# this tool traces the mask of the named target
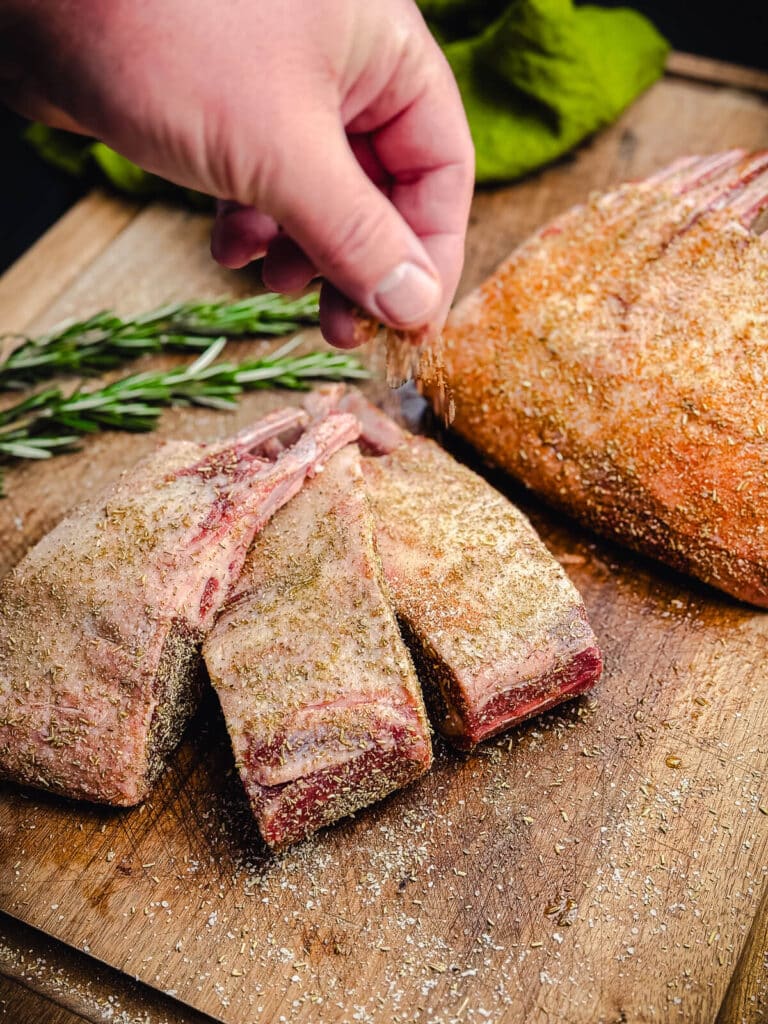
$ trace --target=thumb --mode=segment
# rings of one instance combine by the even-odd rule
[[[312,122],[291,138],[301,137],[301,152],[288,156],[295,147],[282,143],[283,155],[273,181],[266,183],[258,204],[275,218],[323,276],[351,300],[391,327],[410,328],[427,325],[439,310],[443,299],[443,285],[439,273],[417,236],[390,201],[368,177],[356,159],[341,125],[334,118],[315,116]]]

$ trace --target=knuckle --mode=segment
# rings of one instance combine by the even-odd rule
[[[329,272],[340,271],[349,266],[365,265],[366,255],[386,245],[390,227],[391,215],[385,200],[373,201],[369,196],[358,196],[355,200],[349,203],[347,215],[342,223],[329,232],[321,246],[318,260]]]
[[[206,167],[206,175],[210,179],[218,197],[234,200],[244,205],[266,209],[270,199],[274,198],[276,186],[284,170],[282,157],[283,147],[277,139],[269,137],[255,119],[244,133],[237,107],[217,112],[216,116],[207,116],[201,128],[203,157]]]
[[[241,154],[247,162],[245,166],[238,169],[239,175],[238,181],[242,195],[241,201],[254,206],[266,212],[273,212],[279,194],[281,183],[285,176],[285,148],[275,142],[262,139],[260,144],[248,153]],[[241,148],[247,150],[249,146]]]
[[[474,149],[470,140],[464,151],[455,162],[453,166],[453,173],[456,186],[462,193],[473,190],[475,175],[475,168]]]

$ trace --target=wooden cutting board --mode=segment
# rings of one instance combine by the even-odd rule
[[[494,483],[521,503],[581,590],[605,654],[606,672],[596,692],[462,756],[438,747],[435,769],[422,782],[277,858],[261,847],[249,818],[215,700],[208,699],[172,765],[146,806],[119,812],[72,803],[8,785],[0,789],[0,909],[229,1024],[261,1022],[532,1022],[714,1021],[758,1019],[764,917],[758,913],[768,870],[768,617],[589,535],[494,476]],[[34,331],[108,305],[126,313],[197,295],[245,294],[257,284],[252,273],[229,274],[211,264],[207,250],[208,218],[158,204],[140,207],[95,193],[70,212],[0,283],[0,329]],[[671,75],[648,92],[619,122],[568,160],[513,187],[478,193],[473,212],[463,290],[475,285],[535,226],[594,189],[656,169],[681,153],[768,144],[768,108],[758,92]],[[8,498],[0,504],[0,575],[83,495],[108,481],[153,445],[152,437],[106,435],[88,442],[83,451],[45,464],[15,468],[7,474]],[[234,415],[179,410],[163,417],[162,435],[209,439],[223,435],[286,397],[255,395]]]

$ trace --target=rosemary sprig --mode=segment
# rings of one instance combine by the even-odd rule
[[[314,352],[304,355],[291,354],[301,340],[296,337],[266,357],[238,362],[216,361],[227,341],[222,337],[209,346],[193,363],[167,371],[150,371],[123,377],[103,387],[91,390],[80,388],[68,395],[56,387],[39,392],[0,412],[0,460],[45,459],[71,449],[83,435],[107,429],[130,431],[148,431],[154,429],[161,412],[165,407],[194,405],[230,410],[236,407],[238,398],[243,392],[274,386],[296,390],[307,389],[313,380],[363,379],[369,375],[358,359],[342,352]]]
[[[109,311],[102,311],[88,319],[57,328],[41,337],[24,339],[5,359],[0,360],[0,390],[11,390],[64,373],[98,373],[141,355],[166,350],[205,350],[215,338],[260,335],[276,336],[293,332],[303,325],[318,322],[318,298],[315,293],[294,300],[272,293],[237,301],[189,302],[166,306],[144,314],[124,319]]]

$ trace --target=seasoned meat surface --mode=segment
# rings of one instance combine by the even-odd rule
[[[357,450],[347,447],[270,522],[254,541],[238,586],[204,645],[204,658],[221,702],[239,770],[264,839],[273,847],[281,847],[373,802],[425,772],[431,763],[431,746],[419,685],[396,623],[374,545],[372,519],[364,489]]]
[[[709,157],[685,158],[646,181],[622,186],[564,214],[524,243],[483,286],[464,300],[453,314],[443,340],[442,370],[455,410],[454,428],[492,461],[589,526],[746,601],[768,607],[768,417],[764,392],[768,378],[768,239],[750,229],[768,202],[768,154],[733,151]]]
[[[291,408],[271,415],[228,442],[210,446],[168,441],[126,473],[105,493],[78,508],[41,540],[0,584],[0,776],[70,796],[119,805],[133,805],[145,796],[178,740],[197,699],[197,648],[237,577],[255,532],[337,448],[358,436],[356,420],[344,414],[330,414],[273,459],[264,452],[288,432],[293,440],[307,419],[303,413]]]
[[[600,676],[601,656],[579,595],[560,566],[543,545],[525,516],[484,480],[457,462],[432,440],[403,434],[401,443],[389,454],[363,459],[364,473],[376,520],[379,551],[398,614],[423,683],[427,685],[436,727],[458,746],[467,747],[592,686]],[[361,413],[365,438],[367,418]]]

